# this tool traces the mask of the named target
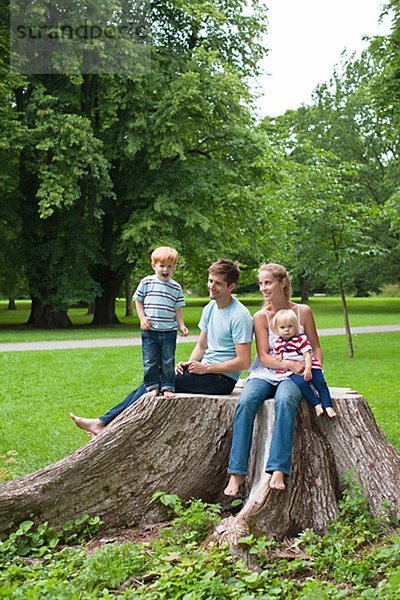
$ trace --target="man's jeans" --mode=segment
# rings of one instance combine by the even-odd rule
[[[231,393],[235,386],[236,382],[233,378],[220,374],[208,374],[200,375],[192,374],[185,370],[182,375],[177,374],[175,378],[175,391],[178,393],[190,393],[212,395],[227,395]],[[107,425],[113,420],[122,412],[136,401],[142,396],[147,393],[146,387],[143,382],[138,388],[134,390],[120,403],[107,412],[106,414],[100,417],[100,419],[104,425]]]
[[[177,332],[175,331],[166,331],[144,330],[141,332],[142,344],[142,352],[144,371],[144,381],[147,391],[157,389],[174,391],[174,385],[175,373],[174,368]]]
[[[290,474],[295,419],[297,408],[302,398],[301,389],[290,379],[281,381],[277,387],[264,380],[255,378],[246,380],[235,414],[232,444],[228,469],[228,473],[247,475],[248,469],[248,462],[252,441],[254,421],[259,408],[266,399],[274,397],[275,407],[275,421],[269,456],[266,467],[266,472],[281,471],[286,474]]]

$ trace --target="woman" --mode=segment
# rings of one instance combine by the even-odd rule
[[[297,304],[291,301],[291,283],[289,274],[283,266],[273,263],[262,265],[259,270],[259,288],[265,300],[264,307],[254,315],[254,328],[256,339],[257,354],[245,383],[235,414],[232,443],[228,471],[231,475],[225,494],[229,496],[235,496],[244,481],[248,471],[247,465],[251,447],[254,421],[258,409],[266,399],[274,397],[275,405],[275,421],[269,456],[266,467],[266,472],[271,474],[270,487],[279,490],[285,489],[284,476],[290,474],[294,426],[297,408],[302,398],[301,390],[287,375],[277,374],[276,370],[287,369],[294,373],[301,374],[304,369],[304,363],[289,360],[277,361],[271,353],[278,335],[271,327],[274,316],[280,309],[292,309],[297,316],[301,327],[309,339],[315,357],[322,362],[322,354],[312,312],[307,305]]]

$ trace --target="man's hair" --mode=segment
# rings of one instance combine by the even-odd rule
[[[260,266],[259,270],[259,274],[263,271],[268,271],[272,273],[273,278],[279,281],[280,283],[285,284],[284,289],[284,294],[287,299],[290,300],[292,293],[291,279],[289,274],[287,270],[281,265],[277,263],[268,263]]]
[[[288,323],[293,325],[295,329],[295,333],[298,334],[300,330],[299,323],[297,317],[295,313],[292,309],[280,309],[275,315],[273,319],[273,326],[276,331],[279,326]]]
[[[208,274],[218,274],[223,276],[227,284],[237,283],[239,276],[240,272],[238,264],[236,262],[229,259],[219,259],[210,265],[208,269]]]
[[[171,263],[176,265],[178,261],[179,255],[177,251],[171,247],[165,246],[156,248],[151,255],[151,261],[152,265],[158,263]]]

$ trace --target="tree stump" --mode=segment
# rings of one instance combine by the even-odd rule
[[[198,497],[210,502],[226,502],[223,491],[227,481],[226,467],[229,453],[234,410],[241,390],[237,389],[229,396],[214,396],[178,394],[172,399],[143,397],[122,414],[97,437],[59,462],[0,486],[0,532],[5,533],[26,519],[46,521],[54,528],[83,515],[100,516],[106,527],[138,526],[159,520],[161,509],[149,503],[153,493],[158,490],[177,494],[184,499]],[[273,400],[266,400],[257,417],[250,467],[250,476],[245,491],[246,503],[238,515],[222,522],[213,537],[214,541],[229,539],[232,544],[251,526],[261,533],[281,538],[295,534],[308,527],[323,532],[327,521],[336,515],[340,490],[339,477],[351,468],[364,488],[373,513],[377,513],[383,501],[388,501],[400,517],[400,456],[385,439],[363,397],[351,390],[330,388],[338,415],[337,419],[317,418],[304,401],[300,406],[296,422],[293,468],[285,492],[270,490],[264,467],[273,429],[274,409]]]

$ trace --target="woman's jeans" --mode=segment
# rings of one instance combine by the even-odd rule
[[[212,395],[227,395],[232,392],[236,384],[234,379],[222,374],[207,374],[201,375],[191,374],[186,370],[182,375],[177,374],[175,378],[175,391],[178,393],[190,393]],[[99,417],[103,424],[107,425],[118,416],[118,415],[135,402],[142,396],[147,393],[146,387],[144,383],[134,390],[120,403],[107,412],[104,416]]]
[[[166,331],[144,330],[141,332],[142,346],[142,354],[144,370],[144,381],[147,391],[157,389],[174,391],[175,369],[174,371],[177,331]]]
[[[288,475],[290,475],[294,427],[297,408],[302,398],[301,390],[290,378],[280,382],[277,387],[264,380],[255,378],[246,380],[235,414],[232,444],[228,469],[228,473],[247,475],[248,469],[248,462],[252,441],[254,422],[258,409],[266,399],[274,397],[275,409],[275,420],[269,456],[266,467],[266,472],[280,471]]]

